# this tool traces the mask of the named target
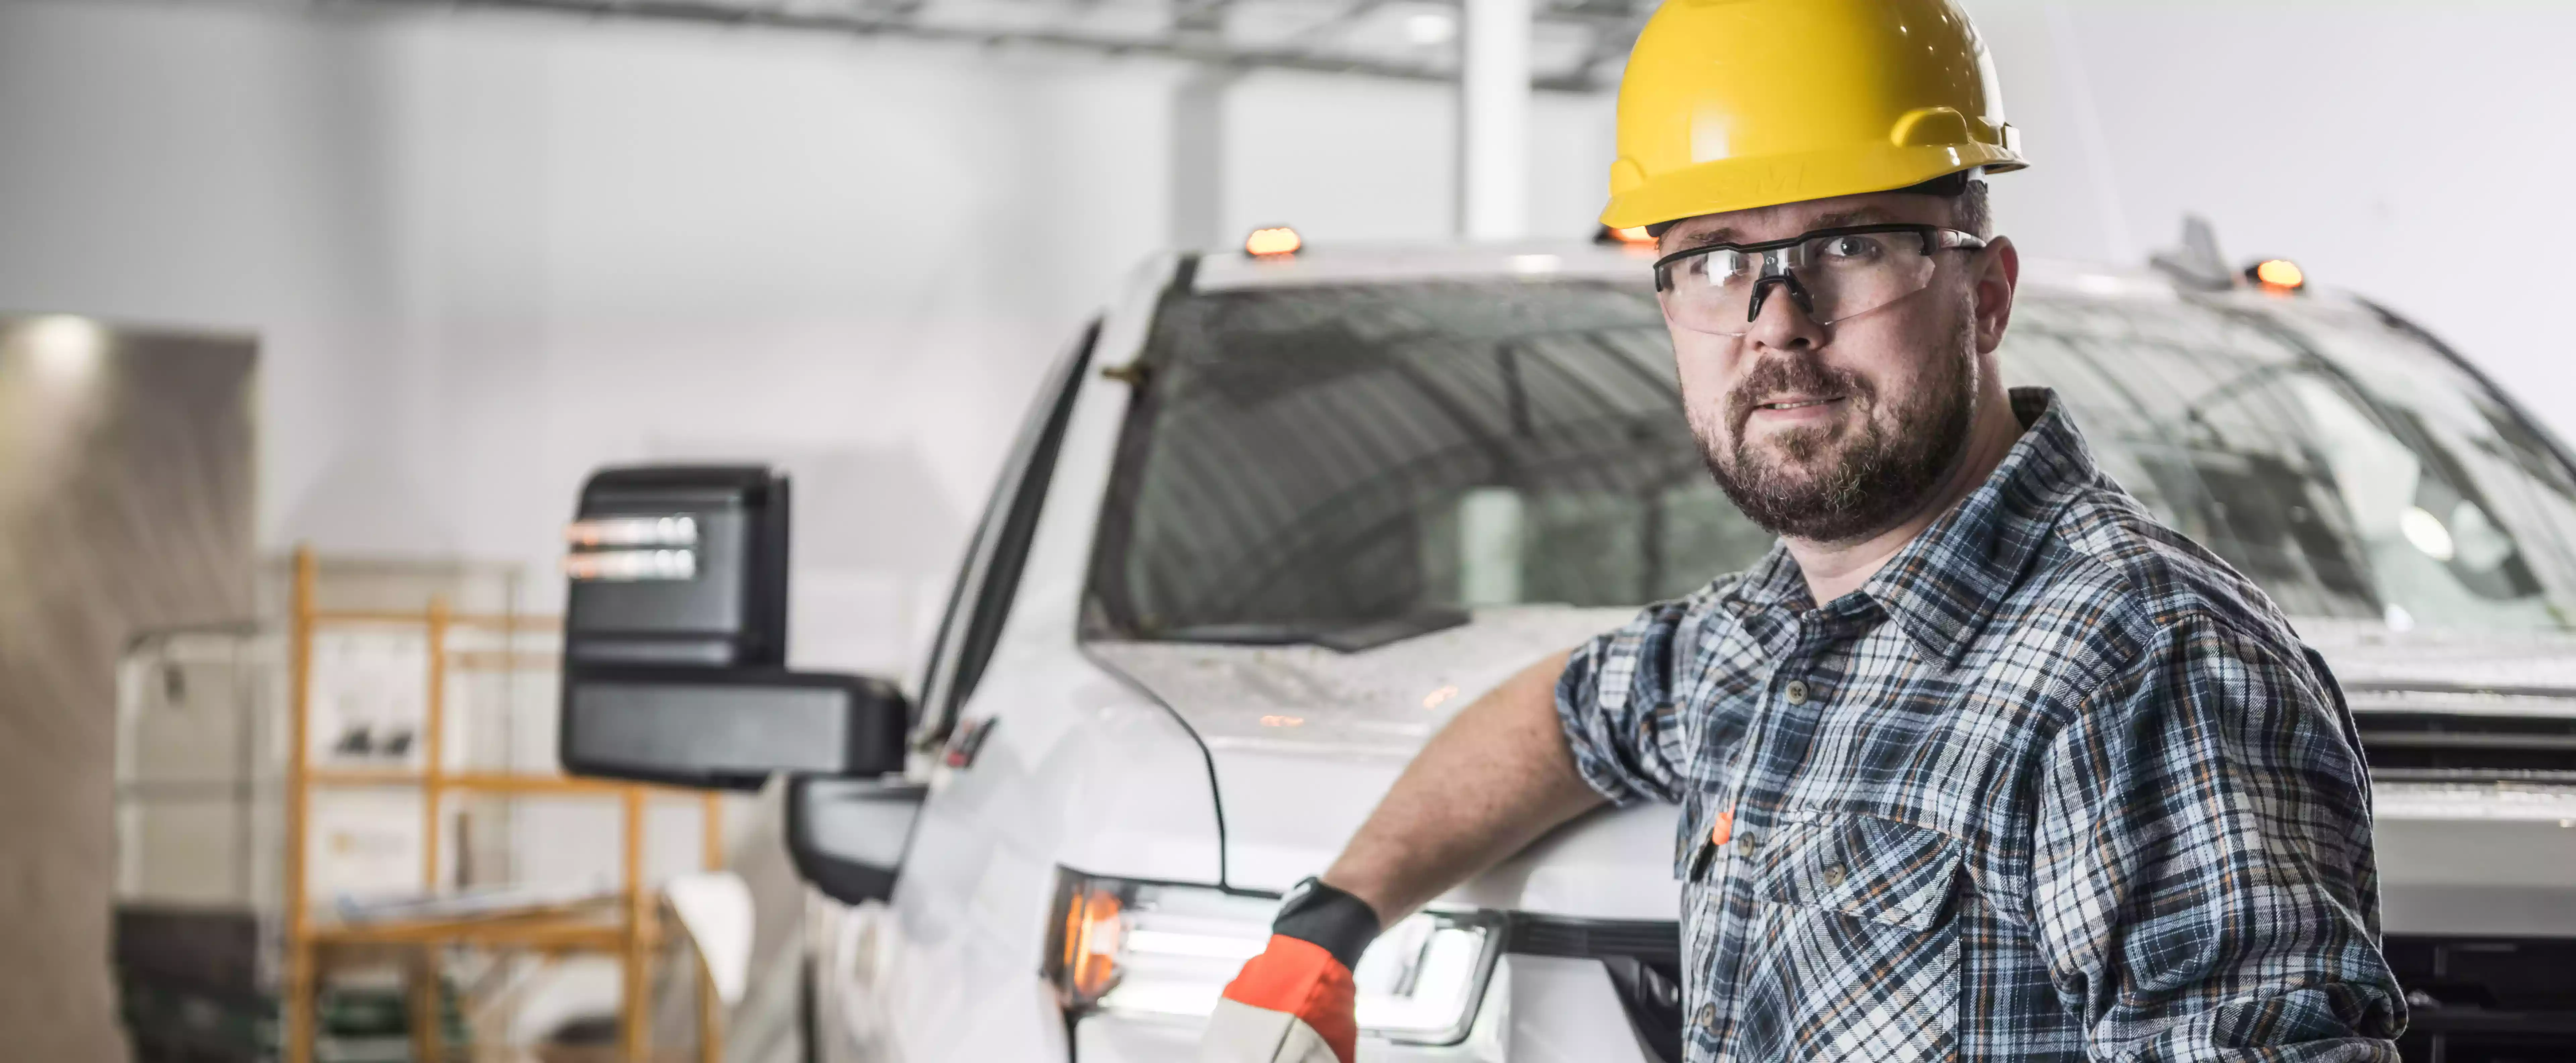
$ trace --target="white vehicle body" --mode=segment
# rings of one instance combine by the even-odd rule
[[[1311,645],[1245,646],[1085,639],[1079,616],[1134,383],[1158,306],[1175,292],[1481,276],[1647,278],[1644,260],[1613,247],[1312,251],[1292,262],[1253,262],[1233,255],[1152,263],[1100,321],[1086,351],[1067,357],[1004,472],[919,696],[925,728],[982,731],[962,766],[933,763],[889,901],[852,906],[818,900],[811,929],[814,1059],[914,1063],[1004,1060],[1163,1061],[1191,1059],[1198,1028],[1187,1019],[1102,1009],[1070,1015],[1046,972],[1061,935],[1063,873],[1274,894],[1325,867],[1426,737],[1457,709],[1527,662],[1624,622],[1634,608],[1506,607],[1477,611],[1472,623],[1347,654]],[[2377,830],[2389,933],[2576,939],[2576,794],[2540,772],[2527,784],[2426,774],[2380,780]],[[1679,891],[1671,873],[1674,810],[1654,805],[1586,817],[1442,898],[1438,906],[1535,919],[1549,927],[1631,929],[1674,921]],[[1464,1035],[1449,1043],[1405,1044],[1363,1036],[1362,1059],[1652,1062],[1607,964],[1576,946],[1529,947],[1523,933],[1479,981]],[[2511,683],[2513,711],[2562,716],[2576,705],[2554,691],[2576,684],[2576,641],[2548,633],[2506,638],[2396,633],[2387,623],[2300,623],[2355,689],[2388,679],[2390,693],[2355,693],[2356,712],[2427,703],[2404,688]],[[2031,263],[2024,272],[2024,303],[2059,295],[2173,302],[2187,297],[2163,277]],[[959,680],[959,646],[1006,608],[977,679]],[[1033,490],[1044,500],[1024,537],[1005,530]],[[1060,438],[1034,448],[1062,394]],[[2459,692],[2452,700],[2491,707],[2498,695]]]

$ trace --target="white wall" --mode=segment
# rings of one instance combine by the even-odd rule
[[[684,457],[785,457],[902,493],[847,512],[894,523],[892,532],[852,519],[853,545],[820,550],[843,569],[943,567],[1038,365],[1115,275],[1159,242],[1161,69],[993,63],[822,38],[513,18],[309,19],[238,9],[90,3],[0,6],[0,232],[0,305],[259,330],[266,338],[262,539],[359,552],[457,552],[546,564],[582,473],[605,462]]]
[[[1021,55],[773,32],[488,14],[365,17],[205,5],[0,2],[0,269],[0,307],[256,329],[266,337],[262,541],[361,552],[454,552],[547,565],[580,476],[604,462],[727,457],[787,461],[801,477],[799,656],[852,667],[900,668],[1041,366],[1130,267],[1166,240],[1170,93],[1183,70],[1160,62]],[[1443,86],[1260,74],[1232,89],[1226,139],[1228,232],[1283,218],[1323,240],[1439,237],[1450,225],[1451,95]],[[1542,98],[1533,228],[1586,233],[1609,133],[1605,98]]]
[[[2351,288],[2398,309],[2452,343],[2569,439],[2576,435],[2576,366],[2549,312],[2576,281],[2576,259],[2551,250],[2576,243],[2576,216],[2561,208],[2563,176],[2576,168],[2576,142],[2556,131],[2576,96],[2567,78],[2564,42],[2576,36],[2576,5],[2454,0],[2332,4],[2313,1],[2041,4],[2031,0],[1966,0],[1998,58],[2014,118],[2028,130],[2033,169],[1996,178],[1998,218],[2042,254],[2113,258],[2124,229],[2132,258],[2176,242],[2182,212],[2208,215],[2232,258],[2295,257],[2317,283]],[[2086,87],[2098,122],[2099,159],[2088,159],[2082,123]]]

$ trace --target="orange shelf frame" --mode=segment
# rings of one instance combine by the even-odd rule
[[[614,955],[621,964],[620,1030],[624,1057],[638,1063],[648,1058],[651,965],[658,938],[654,900],[643,879],[643,827],[648,797],[685,796],[702,802],[702,866],[719,871],[724,857],[720,794],[535,773],[449,772],[444,750],[448,637],[457,627],[523,632],[561,629],[554,617],[452,613],[441,595],[424,612],[322,610],[315,605],[320,563],[309,547],[294,554],[290,635],[290,750],[286,810],[284,1063],[311,1063],[315,1042],[315,998],[323,952],[334,947],[369,945],[419,948],[412,1000],[416,1058],[443,1059],[436,1013],[436,950],[455,945],[552,953],[583,951]],[[622,824],[621,886],[611,918],[585,917],[556,908],[489,913],[466,918],[317,924],[312,913],[307,855],[313,796],[323,788],[418,788],[423,793],[423,890],[438,889],[443,799],[449,792],[612,797],[619,799]],[[324,625],[415,624],[426,628],[428,649],[422,770],[322,768],[311,764],[310,747],[313,636]],[[701,1062],[718,1063],[720,1005],[703,970],[697,980]]]

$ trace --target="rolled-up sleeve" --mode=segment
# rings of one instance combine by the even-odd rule
[[[1556,708],[1576,765],[1586,782],[1614,804],[1625,806],[1649,797],[1676,802],[1680,796],[1681,739],[1675,705],[1677,679],[1686,651],[1695,598],[1650,605],[1625,626],[1590,640],[1571,654],[1556,690]]]
[[[2207,617],[2184,616],[2161,625],[2142,641],[2139,657],[2091,694],[2046,751],[2033,850],[2030,918],[2060,999],[2086,1024],[2092,1058],[2123,1061],[2390,1061],[2399,1059],[2392,1039],[2404,1028],[2404,999],[2378,947],[2368,778],[2341,702],[2320,662],[2284,657],[2272,641],[2255,639]]]

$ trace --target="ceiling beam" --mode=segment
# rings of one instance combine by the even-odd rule
[[[847,12],[744,7],[693,0],[313,0],[314,6],[516,11],[599,18],[623,18],[729,27],[740,26],[1003,47],[1014,46],[1105,55],[1167,58],[1233,69],[1276,69],[1446,83],[1456,81],[1455,71],[1431,65],[1325,54],[1294,49],[1234,46],[1204,31],[1149,37],[1121,37],[1044,29],[993,29],[921,23],[915,5]],[[1588,69],[1569,76],[1532,78],[1533,90],[1578,93],[1597,91],[1601,86]]]

